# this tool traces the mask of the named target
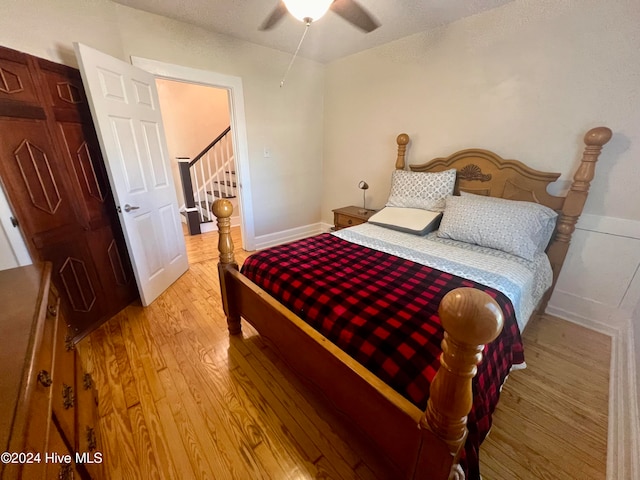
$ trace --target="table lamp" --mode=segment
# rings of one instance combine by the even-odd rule
[[[363,192],[363,208],[358,212],[361,214],[365,214],[367,213],[366,204],[366,191],[369,187],[367,183],[364,181],[360,181],[358,185],[358,189],[359,187]]]

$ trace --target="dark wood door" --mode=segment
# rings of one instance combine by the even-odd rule
[[[118,219],[79,73],[75,69],[12,50],[0,47],[0,178],[34,261],[47,260],[53,262],[53,280],[61,294],[63,308],[75,336],[80,337],[136,299],[137,292]]]

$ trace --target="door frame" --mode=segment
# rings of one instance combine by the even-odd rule
[[[215,72],[187,67],[131,55],[131,61],[133,65],[147,71],[160,78],[177,81],[182,81],[220,88],[227,90],[229,95],[231,131],[236,161],[237,176],[239,180],[239,206],[241,222],[242,246],[244,250],[251,251],[255,250],[255,236],[252,203],[252,193],[250,179],[248,145],[242,81],[240,77],[222,74]]]
[[[31,256],[27,247],[20,228],[13,225],[10,220],[11,217],[16,217],[11,208],[0,181],[0,228],[6,236],[9,243],[11,257],[15,258],[16,267],[28,265],[32,264]]]

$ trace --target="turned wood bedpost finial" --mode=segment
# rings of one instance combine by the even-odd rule
[[[439,306],[439,314],[445,333],[442,343],[443,352],[440,358],[441,366],[431,384],[428,405],[420,425],[430,430],[449,445],[451,454],[455,459],[466,438],[467,432],[466,426],[468,414],[472,406],[472,380],[477,370],[477,365],[482,359],[482,352],[485,345],[495,339],[502,330],[504,319],[502,312],[496,301],[483,291],[472,288],[458,288],[446,294]]]
[[[234,252],[234,245],[232,240],[230,231],[231,227],[231,222],[230,218],[233,212],[233,205],[228,199],[216,199],[212,206],[212,212],[216,215],[219,237],[218,241],[219,259],[220,263],[225,265],[235,263]]]
[[[409,135],[405,133],[400,133],[397,137],[396,141],[398,146],[397,153],[397,160],[395,166],[396,170],[404,170],[405,166],[405,159],[406,147],[409,142]]]
[[[218,233],[218,242],[219,258],[218,269],[223,307],[227,318],[228,330],[231,335],[239,335],[241,332],[241,322],[240,317],[231,300],[233,293],[227,282],[226,274],[230,268],[237,270],[238,266],[234,256],[234,245],[231,236],[231,222],[230,218],[233,211],[233,206],[229,200],[225,199],[217,199],[213,204],[211,209],[217,219]]]
[[[602,148],[612,137],[612,131],[606,127],[597,127],[588,131],[585,135],[584,139],[585,147],[580,165],[573,177],[573,181],[564,203],[561,216],[558,223],[557,232],[557,241],[569,243],[572,234],[578,219],[582,212],[586,201],[591,182],[595,174],[595,165],[601,152]]]

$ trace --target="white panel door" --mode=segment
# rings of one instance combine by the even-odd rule
[[[101,147],[143,305],[148,305],[189,268],[174,183],[172,179],[154,75],[82,44],[74,43],[75,49]]]

